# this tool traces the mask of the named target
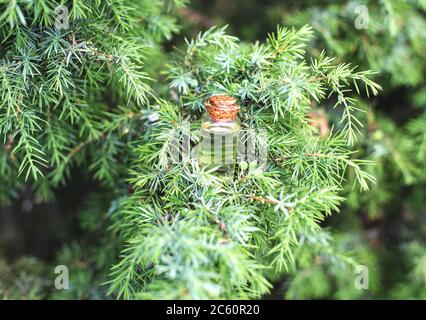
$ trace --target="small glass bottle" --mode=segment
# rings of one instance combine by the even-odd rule
[[[198,158],[199,164],[201,168],[216,168],[216,172],[225,175],[233,176],[237,160],[238,142],[239,138],[240,126],[237,116],[240,107],[237,103],[236,99],[232,97],[223,95],[217,95],[211,97],[205,104],[206,110],[206,114],[201,125],[201,136],[199,153]]]

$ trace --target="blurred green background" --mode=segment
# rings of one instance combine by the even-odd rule
[[[352,188],[352,176],[348,176],[346,196],[349,200],[341,213],[324,222],[324,227],[331,228],[337,234],[335,245],[343,251],[353,251],[359,262],[369,268],[369,290],[357,290],[353,284],[353,274],[341,269],[334,269],[327,261],[327,253],[319,252],[315,264],[300,263],[298,271],[282,279],[275,279],[272,294],[264,298],[311,299],[426,299],[426,176],[424,168],[426,157],[426,58],[426,0],[335,1],[221,0],[194,0],[178,13],[182,29],[165,47],[170,52],[183,43],[184,37],[191,37],[213,25],[229,25],[229,33],[237,36],[243,41],[261,41],[280,24],[290,27],[313,26],[316,34],[308,49],[315,56],[323,50],[340,61],[350,62],[363,68],[378,71],[374,80],[381,84],[384,90],[377,98],[362,100],[364,129],[354,149],[358,157],[373,160],[376,164],[370,171],[378,180],[369,193],[360,193]],[[104,262],[114,259],[96,249],[104,231],[86,227],[100,218],[107,208],[98,208],[99,214],[86,218],[83,211],[90,203],[89,191],[100,187],[76,170],[72,174],[71,184],[61,188],[54,203],[41,205],[28,189],[17,196],[12,206],[0,208],[0,297],[7,299],[74,298],[110,298],[105,295],[106,287],[101,285],[105,280]],[[53,289],[54,265],[65,262],[79,270],[71,278],[71,290],[60,292]],[[330,128],[334,123],[333,110],[328,106],[316,106],[321,112],[321,120]],[[85,250],[82,250],[81,240],[85,241]]]

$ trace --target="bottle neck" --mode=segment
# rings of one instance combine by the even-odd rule
[[[207,115],[206,117],[209,122],[216,124],[231,124],[236,123],[238,122],[238,118],[234,119],[215,119]]]

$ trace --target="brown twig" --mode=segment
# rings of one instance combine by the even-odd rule
[[[275,205],[279,203],[279,201],[273,199],[269,199],[259,196],[251,195],[253,196],[250,196],[251,199],[255,201],[257,201],[263,203],[271,204]]]
[[[327,77],[323,76],[319,77],[318,76],[314,76],[307,80],[310,83],[320,81],[327,80]]]

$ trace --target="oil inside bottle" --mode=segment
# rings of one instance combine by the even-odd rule
[[[199,153],[199,157],[198,159],[200,167],[215,168],[217,172],[226,175],[232,176],[234,172],[237,160],[238,144],[240,128],[239,123],[234,121],[228,122],[213,122],[207,121],[202,123],[201,128],[201,137]]]

